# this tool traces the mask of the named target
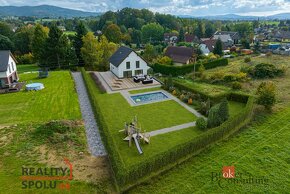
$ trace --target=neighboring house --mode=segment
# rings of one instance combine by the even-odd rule
[[[2,88],[13,83],[14,82],[19,80],[18,74],[17,73],[16,60],[10,51],[6,50],[2,50],[1,52],[0,50],[0,88]]]
[[[238,32],[226,31],[216,31],[213,36],[216,35],[226,35],[230,36],[232,41],[233,41],[233,44],[239,44],[239,42],[241,38]]]
[[[135,51],[130,48],[123,46],[121,46],[110,58],[109,60],[110,64],[110,71],[119,78],[124,78],[133,77],[133,76],[142,74],[143,75],[147,75],[147,71],[149,67],[146,61],[138,55]]]
[[[208,40],[204,40],[199,46],[199,47],[204,55],[207,55],[211,52],[213,52],[215,45],[217,41],[216,39],[206,39]]]
[[[225,35],[213,35],[212,39],[216,39],[216,40],[220,39],[222,42],[224,47],[229,48],[227,47],[232,47],[234,44],[234,40],[230,37],[232,36],[228,35],[224,34]]]
[[[285,43],[290,43],[290,31],[283,31],[282,36],[282,40],[281,41]]]
[[[186,33],[184,36],[184,41],[188,43],[200,43],[200,41],[198,37],[192,34]]]
[[[193,48],[184,47],[170,46],[166,48],[165,56],[166,56],[171,58],[175,64],[187,64],[194,63],[196,60],[196,55]]]
[[[164,36],[164,42],[167,44],[172,45],[176,45],[176,44],[178,41],[178,34],[176,33],[165,33]]]

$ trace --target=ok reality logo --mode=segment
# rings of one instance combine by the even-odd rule
[[[28,168],[22,167],[22,174],[21,178],[22,182],[22,188],[25,189],[56,189],[56,188],[69,190],[70,189],[70,185],[69,183],[59,182],[58,188],[57,185],[58,181],[66,181],[71,180],[73,179],[73,175],[72,173],[73,169],[72,165],[69,161],[68,159],[64,159],[64,163],[69,167],[63,168],[64,167],[54,168]]]
[[[235,167],[233,166],[224,166],[222,170],[222,174],[223,178],[235,178]]]

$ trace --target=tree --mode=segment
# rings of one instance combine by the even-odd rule
[[[149,61],[147,62],[152,62],[155,57],[156,59],[157,53],[153,45],[149,44],[146,44],[143,56],[144,56],[145,60]]]
[[[166,56],[164,56],[158,59],[158,63],[166,65],[173,65],[173,63],[172,59]]]
[[[104,34],[108,40],[108,41],[113,42],[118,44],[118,42],[119,44],[122,38],[122,33],[120,29],[120,27],[115,24],[111,24],[105,29]]]
[[[241,42],[242,46],[246,49],[250,49],[250,44],[248,40],[244,38],[244,39],[241,40]]]
[[[13,34],[13,32],[11,26],[4,22],[0,22],[0,35],[2,35],[8,37],[9,39],[12,38]]]
[[[38,61],[40,60],[41,56],[45,50],[44,49],[46,40],[48,37],[49,29],[46,27],[41,26],[43,25],[37,24],[34,30],[33,38],[32,42],[32,46],[31,47],[33,55],[35,60]]]
[[[149,23],[151,24],[144,25],[141,30],[142,32],[142,38],[143,42],[150,42],[148,43],[162,41],[163,39],[164,30],[163,28],[160,24],[154,23]]]
[[[40,66],[43,66],[53,68],[60,68],[63,66],[68,66],[72,62],[69,58],[70,55],[72,55],[72,48],[67,37],[68,36],[63,35],[63,32],[57,27],[55,23],[53,23],[50,28],[48,36],[45,43],[45,52],[43,52],[40,58]]]
[[[88,31],[83,22],[81,20],[76,27],[76,36],[74,38],[74,46],[77,58],[78,58],[79,64],[80,65],[84,65],[84,61],[83,61],[81,53],[81,49],[83,46],[83,40],[82,40],[85,35],[86,35]]]
[[[141,43],[142,39],[142,32],[139,30],[137,30],[133,28],[132,32],[130,33],[131,35],[132,42],[137,44],[138,47]]]
[[[184,41],[185,37],[184,39],[185,34],[183,28],[184,27],[181,27],[179,33],[178,41],[180,42],[184,42]]]
[[[276,101],[276,88],[274,84],[275,83],[268,81],[270,82],[262,82],[259,86],[256,92],[257,96],[257,104],[262,105],[264,106],[266,110],[271,111],[272,108]]]
[[[83,38],[83,46],[81,49],[81,53],[85,63],[85,66],[93,70],[98,70],[105,71],[109,69],[109,58],[115,51],[117,47],[113,42],[109,43],[106,37],[105,36],[101,36],[99,41],[95,38],[92,32],[90,32],[85,36]]]
[[[22,54],[26,54],[30,52],[31,52],[31,47],[33,38],[34,28],[29,26],[25,26],[21,28],[15,33],[13,40],[14,38],[14,43],[16,51],[20,52]]]
[[[219,38],[216,43],[214,48],[213,53],[221,56],[223,55],[223,53],[222,42]]]
[[[198,21],[198,25],[195,31],[195,34],[200,38],[204,37],[205,35],[205,26],[203,21]]]
[[[91,32],[89,32],[82,38],[83,46],[81,49],[81,54],[84,61],[84,65],[90,69],[97,70],[98,68],[98,55],[97,57],[98,42],[93,33]]]
[[[215,31],[215,29],[212,23],[208,22],[207,23],[205,26],[205,36],[207,37],[211,37]]]
[[[2,35],[0,35],[0,50],[9,50],[13,51],[14,49],[14,45],[12,41],[7,37]]]

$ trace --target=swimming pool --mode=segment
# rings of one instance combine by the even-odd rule
[[[131,96],[130,97],[136,105],[137,104],[149,103],[153,102],[160,101],[164,100],[169,99],[167,95],[166,95],[162,92],[155,92],[153,93],[148,93],[142,94]]]
[[[44,89],[44,85],[41,83],[31,83],[33,84],[28,84],[26,85],[26,89],[27,91],[31,91],[34,90],[35,91]]]

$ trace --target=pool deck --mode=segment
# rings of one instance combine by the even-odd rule
[[[161,85],[158,81],[154,80],[152,84],[149,84],[135,83],[132,78],[126,78],[120,79],[115,76],[112,72],[108,71],[106,72],[93,72],[94,74],[102,84],[102,85],[105,89],[107,93],[115,93],[120,92],[124,90],[134,90],[150,88],[156,87],[160,87]]]

